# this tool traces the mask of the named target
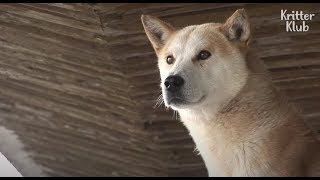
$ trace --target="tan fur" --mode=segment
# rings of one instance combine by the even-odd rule
[[[274,87],[265,68],[261,62],[250,48],[250,28],[247,15],[243,9],[235,12],[224,24],[212,23],[189,27],[175,31],[165,38],[162,45],[149,38],[154,47],[157,47],[157,53],[159,61],[159,67],[162,81],[169,75],[177,73],[186,79],[187,83],[185,90],[187,94],[186,99],[190,102],[195,102],[203,93],[206,98],[203,102],[194,103],[184,106],[169,106],[179,112],[182,121],[189,131],[205,163],[210,176],[320,176],[320,145],[306,125],[303,119],[294,105],[290,104],[285,96]],[[192,58],[198,52],[197,47],[208,50],[214,54],[212,58],[205,61],[197,61]],[[170,54],[174,54],[176,61],[173,65],[166,64],[165,58]],[[149,27],[144,23],[144,27],[149,37],[152,32],[148,31]],[[142,22],[151,20],[142,15]],[[154,19],[161,25],[162,21]],[[193,75],[199,78],[194,80]],[[240,29],[242,33],[235,32]],[[208,73],[213,79],[207,77]],[[210,86],[211,81],[215,82]],[[166,23],[163,27],[168,26]],[[200,68],[199,63],[203,69]]]

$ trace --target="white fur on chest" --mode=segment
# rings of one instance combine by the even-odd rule
[[[259,176],[264,174],[263,170],[257,167],[250,166],[250,161],[256,157],[259,153],[259,149],[255,147],[249,146],[245,143],[241,144],[235,143],[233,144],[223,131],[223,127],[215,124],[212,115],[209,120],[205,120],[203,116],[196,115],[191,113],[185,114],[181,113],[182,121],[187,128],[195,143],[196,147],[204,161],[209,175],[210,177],[229,176]]]
[[[180,113],[180,115],[182,119],[182,121],[188,130],[196,145],[196,148],[203,159],[205,163],[209,176],[226,176],[221,168],[219,164],[219,158],[213,150],[212,148],[215,148],[211,145],[218,142],[214,142],[215,137],[215,133],[209,131],[210,127],[208,126],[211,126],[209,122],[206,122],[202,119],[197,114],[189,113]]]

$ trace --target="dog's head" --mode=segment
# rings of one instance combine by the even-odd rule
[[[160,71],[162,92],[165,104],[175,110],[208,106],[214,104],[220,103],[238,93],[244,85],[248,76],[248,72],[245,61],[245,54],[250,34],[250,30],[248,18],[244,9],[239,9],[224,24],[216,23],[210,23],[190,26],[177,30],[171,25],[157,18],[143,14],[141,18],[146,33],[158,57],[158,63]]]

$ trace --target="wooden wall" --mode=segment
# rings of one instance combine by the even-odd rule
[[[208,22],[222,22],[238,8],[245,8],[250,16],[255,40],[261,56],[267,66],[277,87],[287,93],[291,101],[300,106],[307,122],[317,132],[320,127],[320,4],[147,4],[70,4],[57,3],[53,4],[0,4],[0,125],[14,131],[25,145],[25,149],[36,162],[41,165],[49,176],[207,176],[202,159],[194,152],[194,145],[187,131],[180,122],[174,119],[172,111],[165,111],[163,107],[153,109],[160,92],[156,57],[139,21],[142,13],[157,16],[179,27]],[[284,22],[280,21],[280,9],[299,10],[316,14],[314,20],[308,23],[310,31],[302,33],[291,33],[285,32]]]

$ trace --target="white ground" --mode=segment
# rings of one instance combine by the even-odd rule
[[[31,154],[24,149],[24,145],[19,139],[17,135],[12,131],[0,125],[0,177],[7,176],[21,176],[25,177],[33,176],[31,177],[45,176],[43,172],[42,173],[43,168],[37,164],[30,156]]]
[[[7,159],[1,152],[0,155],[0,177],[22,177],[22,176],[16,169]]]

